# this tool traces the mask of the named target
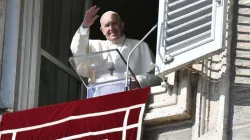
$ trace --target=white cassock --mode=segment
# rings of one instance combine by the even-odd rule
[[[86,28],[80,27],[75,34],[72,41],[71,46],[71,50],[74,56],[79,55],[87,54],[97,52],[113,49],[118,49],[121,53],[124,58],[127,59],[128,55],[133,48],[139,41],[139,40],[132,39],[128,38],[123,35],[118,41],[114,42],[107,40],[90,40],[89,37],[89,28]],[[154,68],[150,63],[154,62],[154,56],[148,46],[147,43],[143,42],[138,47],[132,54],[130,59],[129,66],[132,70],[136,76],[142,88],[143,87],[150,86],[157,84],[159,84],[159,78],[158,78],[153,75],[149,75],[148,72],[149,72]],[[87,70],[80,72],[77,73],[81,73],[81,76],[90,78],[90,81],[94,81],[99,80],[97,79],[101,77],[97,77],[92,73]],[[116,60],[116,57],[111,58]]]

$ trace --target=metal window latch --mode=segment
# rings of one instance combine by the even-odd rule
[[[173,88],[173,85],[168,83],[168,78],[163,76],[160,77],[163,79],[163,82],[161,82],[161,87],[169,88]]]
[[[166,76],[165,78],[164,75],[158,75],[159,79],[160,77],[162,81],[161,84],[162,87],[169,88],[173,87],[174,86],[170,84],[166,81],[168,80]],[[157,72],[161,73],[160,72],[160,67],[157,65],[151,62],[150,65],[155,67]]]
[[[168,52],[164,57],[163,63],[166,64],[167,64],[173,61],[174,60],[174,56],[173,58]]]
[[[224,1],[220,0],[216,0],[218,6],[222,6],[222,2]]]
[[[173,88],[173,85],[170,84],[166,81],[165,81],[161,83],[161,87],[164,87],[169,89]]]
[[[151,61],[150,65],[155,67],[156,69],[155,70],[156,72],[160,72],[160,70],[159,66],[152,62]]]

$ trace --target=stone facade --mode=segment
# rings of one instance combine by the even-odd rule
[[[229,139],[228,134],[228,111],[230,87],[231,61],[234,58],[231,58],[232,39],[233,23],[233,13],[234,1],[228,1],[228,9],[227,28],[227,32],[225,41],[226,46],[226,50],[209,58],[205,59],[197,64],[194,64],[190,67],[184,68],[191,72],[192,75],[189,82],[192,88],[191,93],[191,118],[186,120],[175,122],[171,122],[168,124],[157,127],[156,126],[152,127],[150,126],[145,129],[144,139],[149,140],[153,139],[164,140],[178,140],[199,139],[203,140],[218,139]]]
[[[232,42],[233,46],[231,51],[232,53],[232,59],[231,80],[232,82],[230,92],[231,90],[230,97],[230,104],[229,127],[229,138],[235,140],[245,140],[250,139],[250,0],[240,0],[235,4],[234,21],[233,34],[233,38]]]
[[[144,139],[149,140],[155,139],[160,140],[206,139],[209,140],[211,139],[246,140],[250,139],[250,60],[250,0],[240,0],[238,1],[229,1],[228,21],[227,30],[227,49],[223,52],[208,59],[204,60],[198,64],[192,66],[199,74],[199,80],[197,88],[197,92],[192,93],[192,99],[193,103],[192,110],[192,118],[188,120],[168,124],[157,127],[146,127],[144,134]]]

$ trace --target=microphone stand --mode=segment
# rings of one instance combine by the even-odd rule
[[[151,32],[155,29],[157,28],[157,23],[156,25],[152,27],[152,29],[141,39],[143,40],[140,40],[130,52],[127,58],[127,59],[126,63],[127,61],[126,69],[126,77],[125,90],[128,91],[128,75],[129,63],[131,55],[134,51],[146,38],[147,37],[148,37]]]

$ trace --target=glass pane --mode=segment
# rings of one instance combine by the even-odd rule
[[[43,13],[42,41],[41,43],[42,49],[43,49],[50,54],[66,65],[69,66],[68,59],[72,55],[69,48],[70,48],[71,40],[76,31],[79,27],[83,19],[83,16],[85,4],[85,0],[44,0]]]
[[[72,57],[69,58],[70,62],[76,71],[78,75],[82,78],[87,77],[92,81],[90,82],[94,84],[99,83],[108,82],[120,79],[125,79],[126,73],[126,65],[125,61],[126,61],[122,56],[117,49],[113,49],[111,50],[110,50],[99,52],[94,53],[86,55],[80,55]],[[129,68],[129,73],[133,73],[131,72]]]
[[[82,78],[82,81],[88,77],[88,83],[84,83],[88,90],[88,93],[87,98],[95,97],[124,91],[127,86],[125,85],[128,84],[125,79],[126,77],[126,61],[121,54],[117,49],[111,49],[113,50],[108,50],[85,55],[80,55],[72,57],[69,58],[70,62],[76,71],[80,78]],[[131,79],[136,79],[135,75],[134,75],[130,69],[128,69],[129,77],[134,77]]]
[[[72,77],[68,74],[49,61],[44,57],[42,55],[41,62],[40,76],[39,97],[39,106],[47,105],[64,102],[80,99],[81,89],[81,81],[78,80]]]

